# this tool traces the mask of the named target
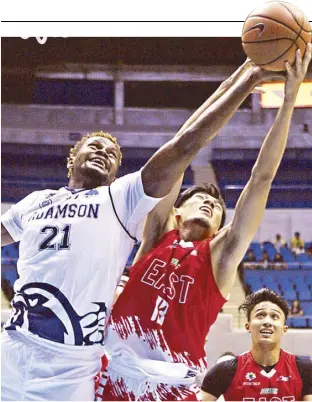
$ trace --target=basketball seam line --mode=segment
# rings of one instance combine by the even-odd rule
[[[309,33],[311,33],[311,30],[305,30],[303,27],[305,21],[303,20],[305,20],[305,16],[302,10],[299,11],[301,11],[303,16],[302,20],[302,24],[301,26],[300,25],[296,17],[291,10],[291,9],[288,8],[284,3],[285,2],[280,2],[280,3],[284,8],[288,10],[289,14],[290,13],[297,24],[299,28],[300,26],[302,31]]]
[[[259,44],[272,41],[287,40],[292,41],[290,42],[294,42],[294,40],[290,38],[286,37],[280,37],[282,38],[268,39],[267,39],[259,41],[242,41],[243,44]]]
[[[252,17],[258,18],[262,18],[273,21],[281,25],[282,25],[287,28],[291,31],[297,35],[299,35],[298,34],[294,29],[293,29],[287,25],[281,22],[270,17],[265,16],[261,15],[254,15],[248,18],[254,18]],[[304,42],[305,44],[309,43],[307,42],[300,36],[300,37]],[[297,36],[297,38],[296,39],[299,37]]]
[[[273,63],[274,62],[279,59],[289,51],[293,45],[294,44],[295,44],[297,48],[296,51],[299,48],[297,42],[296,42],[299,36],[303,40],[300,35],[302,28],[303,24],[300,28],[300,30],[298,34],[297,32],[297,37],[293,40],[291,45],[282,53],[277,57],[271,61],[266,63],[257,63],[258,66],[269,65]],[[251,42],[254,43],[258,43],[256,42]],[[302,25],[304,22],[303,20]]]
[[[277,57],[274,59],[268,62],[264,63],[257,63],[258,66],[269,65],[281,58],[284,54],[288,52],[294,44],[297,46],[297,50],[299,48],[294,40],[289,48],[288,48],[282,53]]]

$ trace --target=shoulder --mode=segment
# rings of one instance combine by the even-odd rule
[[[35,191],[29,194],[21,200],[15,205],[22,206],[25,208],[29,207],[36,202],[39,202],[44,200],[48,198],[50,194],[53,195],[57,192],[53,190],[42,190],[38,191]]]
[[[142,181],[141,172],[141,170],[135,172],[127,174],[123,176],[116,178],[116,180],[111,183],[111,187],[114,188],[114,187],[131,185],[131,184],[136,182],[137,181]]]
[[[235,374],[238,366],[238,359],[237,357],[233,357],[233,359],[231,359],[218,363],[210,369],[206,375],[207,377],[212,376],[222,376],[220,377],[221,379],[224,374],[227,378],[230,375],[234,377]]]
[[[206,374],[203,380],[202,384],[201,389],[206,392],[217,397],[225,393],[231,384],[235,376],[237,369],[238,362],[237,358],[233,358],[233,359],[221,362],[212,367]]]

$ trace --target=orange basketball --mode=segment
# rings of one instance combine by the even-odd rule
[[[294,63],[297,49],[299,48],[303,57],[307,45],[311,40],[311,27],[309,21],[303,12],[298,8],[290,3],[279,1],[272,1],[262,5],[251,12],[247,18],[243,26],[242,39],[242,45],[247,56],[256,64],[267,70],[276,71],[280,71],[285,70],[285,61],[289,61],[290,65]]]

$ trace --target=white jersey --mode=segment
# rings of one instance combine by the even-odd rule
[[[91,345],[104,343],[104,325],[112,305],[115,289],[134,244],[117,219],[109,196],[108,185],[89,190],[83,189],[79,190],[66,187],[56,190],[46,190],[33,192],[11,208],[2,217],[2,222],[13,239],[20,242],[19,255],[17,266],[19,278],[14,285],[15,296],[12,302],[13,310],[5,326],[6,330],[16,330],[68,345]],[[110,188],[116,211],[122,223],[133,236],[137,234],[138,224],[157,203],[159,199],[151,198],[144,194],[140,171],[115,180]]]

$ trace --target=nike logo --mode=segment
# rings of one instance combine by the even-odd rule
[[[248,29],[249,30],[244,33],[246,33],[256,29],[260,30],[259,31],[257,36],[261,36],[265,28],[265,25],[263,23],[259,23],[255,25]]]

